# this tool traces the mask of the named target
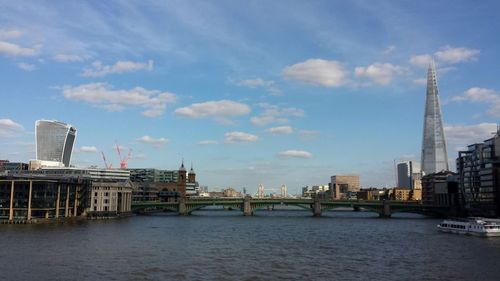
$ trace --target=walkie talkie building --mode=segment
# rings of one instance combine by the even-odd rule
[[[68,124],[51,120],[36,120],[36,159],[42,161],[51,161],[63,163],[65,167],[69,167],[70,163],[73,146],[76,138],[76,129]]]
[[[442,117],[439,100],[435,65],[432,61],[428,68],[427,79],[427,88],[423,135],[421,171],[425,175],[438,172],[444,170],[448,170],[448,164],[447,151],[443,127]]]

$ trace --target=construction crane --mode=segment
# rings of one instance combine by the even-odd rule
[[[130,160],[131,156],[131,149],[129,149],[128,154],[126,157],[122,158],[120,148],[118,144],[116,144],[116,148],[120,161],[120,169],[127,169],[127,165],[129,160]]]
[[[112,164],[108,164],[105,156],[104,152],[101,151],[102,156],[106,169],[112,169]]]

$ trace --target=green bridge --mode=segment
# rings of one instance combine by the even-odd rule
[[[200,199],[182,198],[177,202],[156,202],[136,201],[132,202],[132,211],[136,213],[140,213],[156,211],[170,211],[178,213],[180,215],[189,215],[194,211],[202,209],[209,206],[220,206],[237,210],[241,210],[245,216],[252,216],[256,210],[272,208],[277,205],[294,206],[310,210],[314,216],[321,216],[323,211],[331,210],[337,208],[352,208],[357,211],[361,209],[378,213],[380,217],[390,217],[394,213],[415,213],[430,216],[436,216],[441,217],[450,215],[451,211],[449,207],[440,207],[428,205],[424,205],[416,202],[392,201],[352,201],[334,200],[304,199],[289,199],[285,198],[277,199],[259,199],[248,197],[242,198],[212,198]]]

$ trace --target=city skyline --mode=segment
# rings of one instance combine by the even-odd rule
[[[331,175],[358,174],[362,186],[394,186],[394,159],[420,161],[426,88],[425,71],[432,58],[436,60],[450,170],[454,170],[458,151],[470,144],[488,139],[495,130],[500,116],[500,83],[498,79],[498,40],[494,32],[499,26],[495,12],[500,5],[495,2],[449,4],[450,0],[424,4],[408,1],[375,3],[320,1],[312,3],[283,1],[242,3],[228,1],[187,3],[181,2],[157,3],[124,2],[81,3],[28,2],[1,4],[5,12],[0,15],[0,62],[3,110],[0,119],[0,159],[25,162],[35,158],[34,124],[37,119],[52,119],[71,124],[79,131],[71,163],[82,167],[92,165],[104,166],[101,150],[116,167],[118,159],[113,149],[115,142],[133,150],[129,167],[177,169],[182,159],[193,163],[202,186],[247,188],[253,194],[260,185],[278,187],[285,183],[290,191],[297,194],[302,186],[328,183]]]

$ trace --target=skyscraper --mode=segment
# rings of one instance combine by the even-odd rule
[[[414,163],[414,161],[403,161],[397,164],[397,187],[408,188],[414,189],[415,188],[419,189],[419,185],[416,187],[416,181],[420,180],[420,168],[418,163]]]
[[[444,170],[448,170],[447,150],[443,128],[442,116],[440,107],[437,83],[435,65],[432,61],[428,68],[427,79],[427,88],[423,135],[422,154],[421,153],[422,160],[421,164],[422,174],[428,174],[435,173]]]
[[[68,124],[51,120],[37,120],[35,133],[36,135],[36,159],[40,161],[50,161],[63,163],[67,168],[70,164],[71,156],[73,147],[76,137],[76,128],[75,128]]]

